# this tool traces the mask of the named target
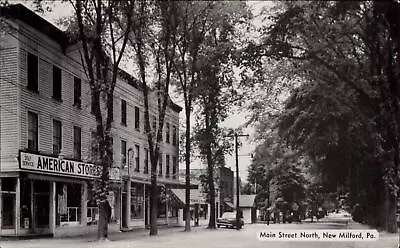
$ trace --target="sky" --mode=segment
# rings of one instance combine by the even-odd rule
[[[239,175],[242,180],[242,182],[247,181],[248,173],[247,169],[251,162],[251,155],[257,145],[252,141],[255,133],[254,128],[250,126],[243,129],[242,134],[247,134],[251,137],[241,137],[240,140],[243,143],[238,152],[239,170]],[[42,17],[54,24],[60,18],[72,15],[73,14],[73,10],[68,2],[62,2],[57,0],[55,1],[50,1],[51,11],[43,13]],[[246,110],[236,108],[232,113],[221,125],[224,127],[236,129],[243,126],[247,122]],[[272,1],[247,1],[248,4],[251,8],[254,15],[258,15],[263,7],[269,7],[272,5]],[[226,166],[236,173],[235,162],[235,156],[233,154],[226,157]],[[10,4],[21,3],[30,8],[32,8],[32,1],[26,0],[9,0]],[[205,168],[205,165],[202,165],[200,161],[194,161],[190,167],[194,169]],[[259,18],[255,18],[254,23],[257,26],[261,25],[263,19]],[[181,118],[180,122],[184,124],[184,111],[182,111],[180,118]],[[175,99],[178,104],[183,106],[181,100]],[[184,169],[184,163],[180,164],[180,169]],[[234,145],[234,141],[232,137],[232,145]],[[180,149],[185,149],[182,145]]]

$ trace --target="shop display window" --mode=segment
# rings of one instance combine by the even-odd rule
[[[87,225],[96,225],[98,224],[99,216],[99,209],[94,198],[93,193],[93,186],[90,182],[88,185],[88,192],[87,211]]]
[[[58,223],[62,226],[69,225],[78,225],[81,221],[81,184],[76,184],[64,183],[62,184],[57,184],[57,214],[59,219]]]
[[[14,229],[15,227],[15,194],[9,193],[2,193],[2,220],[2,229]]]
[[[1,181],[1,198],[2,202],[1,206],[2,210],[2,224],[1,228],[4,229],[14,229],[16,225],[15,220],[16,204],[15,206],[16,200],[16,178],[2,178]]]
[[[140,219],[144,218],[144,203],[143,190],[143,186],[141,185],[132,184],[131,189],[131,219]]]

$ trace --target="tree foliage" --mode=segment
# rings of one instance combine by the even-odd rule
[[[139,71],[139,80],[141,85],[144,98],[145,112],[145,130],[149,147],[151,166],[151,182],[150,205],[150,235],[155,235],[158,233],[157,224],[157,207],[158,203],[157,176],[157,167],[160,151],[160,143],[162,139],[167,108],[171,104],[171,100],[169,96],[169,91],[173,70],[173,61],[176,55],[176,48],[177,30],[179,24],[177,20],[178,12],[178,2],[170,1],[165,2],[155,1],[143,1],[138,3],[132,15],[133,21],[130,35],[129,42],[134,51],[135,61],[133,64]],[[151,85],[155,93],[158,117],[158,122],[157,129],[153,130],[150,124],[150,112],[152,97],[150,90]],[[155,77],[150,76],[151,72],[155,72]]]
[[[204,157],[208,157],[208,177],[211,177],[209,184],[211,211],[210,227],[215,228],[215,204],[213,171],[211,164],[222,163],[224,146],[218,147],[221,142],[217,140],[221,133],[220,129],[210,121],[218,123],[226,117],[225,109],[220,104],[228,104],[229,98],[222,95],[220,89],[229,89],[228,84],[232,85],[232,69],[228,65],[231,55],[231,50],[235,48],[235,42],[237,38],[236,26],[241,22],[245,22],[249,15],[244,2],[201,2],[191,1],[178,4],[179,12],[177,18],[179,25],[177,35],[177,55],[174,61],[174,66],[177,90],[183,97],[185,108],[185,147],[186,179],[187,190],[190,184],[190,156],[192,149],[191,144],[192,140],[191,133],[191,115],[196,103],[202,113],[208,115],[202,121],[204,125],[197,125],[195,139],[202,139],[198,143],[200,152]],[[188,211],[190,195],[186,190],[186,207]],[[190,224],[187,220],[185,230],[190,230]]]
[[[82,59],[91,90],[91,111],[94,115],[96,122],[96,138],[98,145],[98,155],[97,160],[102,168],[101,178],[95,183],[95,194],[98,202],[100,214],[98,228],[98,239],[102,239],[107,238],[108,229],[106,203],[107,197],[109,190],[109,171],[113,163],[113,152],[111,131],[113,120],[114,91],[119,71],[119,65],[124,53],[127,43],[131,23],[129,18],[124,27],[118,25],[118,20],[122,16],[115,14],[120,11],[124,11],[130,17],[132,9],[132,1],[121,2],[115,1],[86,1],[76,0],[75,2],[70,1],[75,11],[76,22],[78,29],[70,29],[71,37],[74,37],[74,31],[80,42],[82,49]]]
[[[359,202],[368,210],[369,216],[364,216],[367,222],[390,231],[396,230],[394,214],[398,188],[399,150],[399,93],[398,88],[399,62],[398,21],[394,16],[399,13],[399,4],[394,1],[382,2],[282,2],[271,20],[273,24],[265,29],[262,42],[249,46],[246,52],[248,57],[254,56],[258,62],[263,56],[283,63],[293,69],[287,78],[295,82],[284,109],[277,119],[279,134],[292,148],[301,152],[309,157],[321,173],[323,181],[331,190],[346,185],[351,192],[353,203]]]

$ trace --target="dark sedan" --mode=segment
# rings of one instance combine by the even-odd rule
[[[236,219],[236,212],[227,212],[223,213],[222,217],[217,219],[217,227],[226,226],[224,227],[231,228],[229,227],[236,228],[242,228],[244,224],[244,222],[241,218],[238,223]]]

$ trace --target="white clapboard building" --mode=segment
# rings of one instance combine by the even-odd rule
[[[79,43],[69,44],[65,33],[22,5],[18,4],[1,8],[0,55],[0,236],[10,235],[17,236],[40,234],[54,236],[75,235],[96,232],[97,228],[98,210],[92,192],[92,181],[98,175],[99,167],[92,161],[97,148],[93,145],[95,120],[90,110],[91,103],[90,90],[81,61]],[[118,78],[114,96],[113,147],[112,189],[108,199],[112,209],[110,231],[136,227],[145,227],[149,222],[150,161],[147,146],[147,138],[144,133],[144,106],[143,95],[137,82],[131,75],[121,70]],[[160,156],[161,160],[158,167],[158,180],[161,185],[172,188],[181,188],[178,178],[178,132],[180,107],[171,101],[167,110]],[[160,201],[158,219],[160,224],[173,224],[180,221],[178,207],[167,201]],[[157,111],[155,98],[151,96],[152,104],[151,121],[157,126]]]

